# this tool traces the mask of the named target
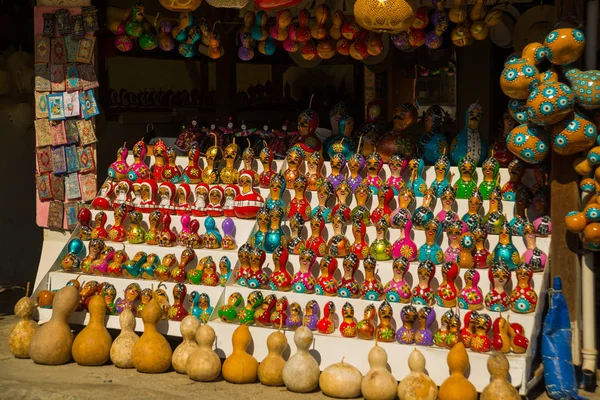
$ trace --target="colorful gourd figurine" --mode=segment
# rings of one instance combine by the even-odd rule
[[[233,292],[229,297],[226,304],[220,307],[218,311],[218,315],[221,320],[225,322],[234,322],[237,318],[238,314],[238,310],[244,306],[244,301],[242,295],[238,292]]]
[[[77,219],[80,224],[79,239],[85,241],[89,241],[92,235],[91,220],[92,215],[89,209],[84,207],[80,209],[77,215]]]
[[[323,156],[320,152],[314,152],[308,155],[306,162],[308,171],[306,174],[306,178],[308,183],[308,190],[312,191],[316,191],[320,185],[324,180],[322,173],[323,163],[324,163]]]
[[[196,257],[195,253],[192,249],[186,248],[182,253],[179,264],[174,268],[172,267],[170,275],[172,280],[180,283],[184,282],[187,277],[186,266],[192,262]]]
[[[461,245],[460,243],[461,235],[466,232],[467,228],[465,224],[461,221],[455,221],[448,227],[446,231],[448,236],[448,247],[445,252],[445,262],[453,262],[457,261],[459,255],[461,250]]]
[[[401,190],[405,185],[402,175],[408,164],[407,160],[403,158],[403,155],[395,154],[390,157],[388,164],[390,169],[390,176],[387,181],[387,185],[391,187],[395,195],[399,194]]]
[[[298,212],[303,217],[304,221],[308,221],[311,215],[311,207],[310,202],[306,199],[306,195],[305,193],[307,185],[307,181],[305,175],[299,175],[293,182],[294,193],[294,197],[291,201],[287,209],[287,215],[289,219]]]
[[[286,327],[289,329],[294,330],[301,326],[303,321],[301,306],[295,302],[290,305],[289,314],[285,321]]]
[[[357,327],[357,334],[359,339],[368,340],[372,340],[374,337],[375,327],[374,322],[376,314],[375,307],[372,302],[365,307],[364,311],[364,318],[358,322]]]
[[[273,261],[275,268],[271,275],[269,277],[269,285],[272,290],[281,291],[290,291],[292,287],[292,281],[293,279],[287,269],[289,254],[284,246],[278,246],[273,253]]]
[[[128,213],[126,204],[121,204],[115,209],[114,214],[114,222],[113,226],[109,229],[108,234],[108,240],[118,242],[124,242],[127,236],[126,231],[123,225],[125,219]]]
[[[35,304],[28,295],[30,286],[28,282],[25,294],[26,295],[15,304],[14,311],[19,320],[10,333],[8,337],[8,341],[9,349],[16,358],[29,358],[29,346],[39,325],[32,319],[36,308]]]
[[[483,179],[479,186],[479,190],[481,194],[483,200],[489,200],[492,192],[499,184],[499,170],[500,166],[494,155],[493,150],[491,156],[483,162],[482,167]]]
[[[121,331],[117,337],[112,343],[110,350],[110,359],[113,364],[119,368],[134,368],[131,358],[132,350],[139,337],[134,331],[136,320],[134,315],[131,310],[127,309],[119,315],[119,320]]]
[[[121,273],[124,277],[129,279],[134,278],[138,278],[142,272],[141,266],[146,263],[147,259],[147,254],[144,252],[139,252],[131,259],[129,259],[122,263],[121,268]]]
[[[479,352],[486,352],[490,351],[492,343],[488,335],[488,332],[491,327],[492,323],[490,315],[479,313],[474,320],[475,327],[475,331],[471,338],[470,344],[470,348],[474,351]]]
[[[525,186],[521,186],[523,187],[518,188],[516,193],[515,200],[515,204],[514,215],[509,224],[514,235],[523,235],[523,229],[524,225],[528,222],[527,214],[527,210],[531,204],[531,193]],[[535,228],[534,231],[535,234]]]
[[[223,153],[223,157],[226,165],[221,169],[220,174],[220,182],[224,184],[231,184],[238,183],[239,176],[239,172],[234,165],[237,160],[239,152],[239,146],[235,142],[235,137],[232,142],[224,148]]]
[[[467,268],[469,269],[474,267],[473,253],[475,245],[475,240],[471,232],[466,232],[461,235],[460,240],[460,251],[456,260],[460,268]]]
[[[183,339],[182,343],[174,350],[172,357],[172,365],[176,372],[183,374],[187,374],[187,363],[190,355],[198,349],[198,345],[195,340],[195,334],[201,324],[199,320],[192,315],[188,315],[181,321],[180,328],[180,332]]]
[[[251,243],[252,247],[259,248],[264,248],[265,241],[269,230],[269,226],[270,222],[269,212],[267,208],[262,208],[257,214],[256,218],[257,222],[257,230],[254,234],[252,238]]]
[[[261,306],[264,299],[263,295],[261,291],[257,290],[250,292],[247,298],[245,307],[240,309],[238,312],[237,318],[240,323],[248,325],[254,324],[255,314],[256,310]]]
[[[334,257],[345,257],[350,251],[350,242],[342,232],[344,225],[345,219],[343,214],[340,210],[333,215],[332,220],[332,225],[334,233],[327,244],[328,254]]]
[[[369,248],[369,253],[375,260],[384,261],[392,259],[392,246],[387,237],[388,228],[389,224],[387,219],[381,218],[376,224],[376,238],[371,244]]]
[[[377,191],[378,204],[371,214],[370,218],[371,222],[375,225],[382,219],[388,222],[392,212],[389,206],[391,201],[393,200],[394,194],[393,189],[389,185],[385,184]]]
[[[537,294],[531,284],[533,276],[533,269],[528,263],[523,263],[517,267],[516,273],[517,281],[517,285],[513,290],[510,297],[510,302],[511,310],[515,312],[524,314],[534,312],[536,308],[538,300]]]
[[[238,254],[238,259],[240,265],[236,273],[235,278],[238,285],[243,286],[247,286],[247,280],[248,274],[250,270],[250,252],[252,251],[252,247],[247,243],[246,243],[239,247]]]
[[[300,256],[299,259],[300,267],[294,276],[292,283],[293,291],[297,293],[313,293],[316,281],[312,273],[312,268],[316,260],[315,252],[310,249],[306,249]]]
[[[378,311],[379,321],[380,321],[375,330],[376,340],[384,342],[392,342],[396,339],[395,330],[393,326],[392,327],[393,310],[389,303],[385,299],[381,304]]]
[[[432,183],[430,187],[433,191],[436,197],[441,197],[444,192],[447,188],[451,187],[450,182],[448,176],[450,169],[450,161],[445,155],[441,155],[435,162],[434,166],[435,174],[435,179]]]
[[[245,273],[246,279],[246,285],[250,288],[254,289],[263,288],[268,284],[268,278],[266,273],[263,269],[263,265],[265,261],[266,257],[266,253],[262,249],[258,248],[253,248],[250,252],[249,262],[250,266],[249,270]]]
[[[342,317],[343,321],[341,323],[339,327],[340,333],[345,337],[357,337],[357,325],[356,321],[354,317],[354,307],[349,302],[345,302],[342,308]]]
[[[356,201],[356,205],[351,211],[350,217],[354,220],[356,218],[360,218],[367,226],[370,222],[370,212],[366,205],[367,202],[371,196],[371,189],[363,182],[357,188],[354,193]]]
[[[310,392],[318,387],[320,371],[318,363],[308,351],[313,342],[313,335],[311,330],[305,326],[297,328],[294,334],[294,342],[298,351],[290,357],[283,368],[282,376],[283,381],[287,389],[294,392],[305,393]]]
[[[272,164],[274,156],[273,152],[265,144],[260,151],[258,157],[263,169],[259,176],[259,187],[267,190],[270,186],[270,182],[275,173],[272,168]]]
[[[340,183],[345,180],[345,173],[346,159],[342,153],[335,153],[331,159],[330,163],[331,167],[331,172],[327,177],[327,181],[331,183],[334,189],[335,190]]]
[[[496,246],[490,255],[491,261],[495,263],[501,261],[509,267],[511,271],[516,269],[517,265],[521,264],[521,258],[516,248],[513,244],[510,228],[506,220],[502,225],[499,235],[499,240]]]
[[[425,131],[419,140],[417,147],[417,157],[423,157],[428,164],[432,165],[437,165],[437,160],[447,152],[448,144],[446,135],[442,130],[444,119],[444,110],[438,105],[431,105],[425,112],[424,119]]]
[[[206,165],[202,172],[202,181],[208,185],[210,185],[218,183],[220,179],[220,170],[219,165],[223,158],[223,153],[222,149],[218,145],[218,138],[216,134],[211,131],[210,133],[214,138],[214,145],[210,147],[206,150]]]
[[[414,325],[417,319],[417,312],[416,308],[412,305],[406,305],[401,309],[400,316],[402,322],[402,326],[398,330],[396,333],[396,339],[399,343],[406,344],[413,344],[415,341]]]
[[[521,181],[525,173],[525,163],[518,159],[514,159],[508,166],[509,177],[509,181],[505,183],[502,187],[501,191],[503,200],[510,201],[515,201],[516,197],[516,193],[518,189],[524,185]]]
[[[270,324],[277,327],[282,326],[286,322],[287,316],[288,302],[287,297],[283,296],[276,300],[274,311],[273,309],[270,319]]]
[[[405,280],[405,276],[409,268],[410,263],[408,259],[404,257],[396,257],[393,262],[392,267],[394,275],[392,279],[385,284],[384,291],[385,297],[388,302],[395,303],[406,303],[411,301],[412,292],[410,286]]]
[[[150,170],[146,164],[145,165],[145,160],[147,152],[146,146],[144,142],[140,140],[133,146],[132,151],[134,159],[134,163],[129,166],[127,173],[127,177],[130,182],[134,182],[138,180],[142,180],[149,179],[151,175]]]
[[[473,335],[475,331],[475,323],[478,317],[479,313],[473,310],[466,313],[464,319],[464,326],[461,331],[460,334],[462,338],[462,341],[467,349],[470,347],[471,340]]]
[[[99,211],[94,218],[94,228],[91,233],[91,239],[100,239],[104,240],[108,239],[108,234],[105,228],[106,220],[107,222],[107,217],[104,211]]]
[[[272,209],[269,213],[270,222],[270,226],[265,237],[262,248],[263,248],[265,252],[270,254],[274,252],[276,248],[282,245],[286,247],[288,239],[281,227],[281,224],[284,213],[283,208],[277,207]]]
[[[334,275],[337,270],[338,264],[337,259],[332,256],[328,255],[321,258],[321,260],[319,264],[320,274],[316,281],[315,288],[315,292],[317,295],[334,296],[336,295],[338,287],[338,283]]]
[[[173,303],[169,309],[168,314],[168,319],[176,321],[182,321],[185,316],[188,315],[188,310],[186,309],[184,304],[187,293],[187,289],[185,285],[181,283],[177,283],[173,288]]]
[[[158,245],[158,238],[160,234],[159,228],[160,222],[162,218],[162,214],[160,210],[155,210],[150,213],[149,218],[149,228],[146,233],[145,240],[146,244],[151,245]]]
[[[453,310],[449,308],[442,316],[440,326],[438,330],[434,333],[433,337],[433,341],[436,346],[442,347],[446,347],[446,339],[448,334],[449,328],[448,329],[449,324],[449,320],[450,316],[454,314]]]
[[[350,252],[354,254],[361,260],[365,259],[365,258],[369,253],[369,246],[365,240],[366,232],[366,227],[364,223],[360,218],[357,218],[352,221],[352,230],[354,241],[350,247]],[[392,252],[393,254],[393,247]]]
[[[251,334],[248,325],[242,324],[234,332],[232,336],[233,352],[228,356],[223,365],[222,372],[224,378],[227,382],[239,384],[251,383],[255,382],[257,378],[258,362],[254,357],[247,353],[247,348],[252,340]]]
[[[78,238],[74,238],[69,241],[67,248],[67,253],[63,257],[60,263],[62,269],[66,272],[70,272],[74,269],[79,269],[81,262],[79,256],[85,251],[85,247],[82,240]]]
[[[176,245],[177,238],[175,234],[171,228],[171,216],[166,213],[162,215],[161,220],[162,229],[161,230],[157,237],[157,242],[159,246],[164,247],[171,247]]]
[[[501,353],[494,352],[489,357],[487,363],[487,368],[491,377],[491,381],[483,390],[480,397],[481,400],[494,400],[498,399],[511,400],[519,400],[521,397],[516,388],[509,382],[507,378],[510,366],[507,358]]]
[[[431,287],[431,281],[435,275],[435,265],[431,261],[427,260],[420,263],[417,272],[419,283],[412,289],[413,304],[422,305],[432,305],[434,300],[434,293]]]
[[[374,347],[370,350],[368,357],[370,368],[361,383],[361,393],[366,399],[387,400],[393,400],[396,394],[397,384],[396,378],[388,371],[387,366],[388,357],[386,351],[376,343]]]
[[[129,243],[135,244],[144,243],[146,232],[141,225],[142,219],[142,214],[137,211],[132,211],[129,215],[129,227],[127,231],[127,239]]]
[[[201,182],[202,173],[202,169],[199,164],[200,152],[197,142],[192,143],[188,153],[188,165],[184,168],[182,176],[183,181],[187,183],[193,184],[197,184]]]
[[[435,264],[441,264],[444,258],[444,254],[438,242],[442,231],[439,222],[435,219],[430,219],[424,227],[426,238],[426,242],[418,249],[418,258],[419,262],[430,261]]]
[[[270,294],[265,297],[261,306],[255,313],[255,321],[258,326],[271,326],[271,317],[276,305],[277,299],[274,294]]]
[[[536,243],[536,239],[535,228],[533,224],[528,222],[524,225],[523,230],[523,237],[525,241],[527,249],[523,255],[523,262],[528,265],[531,266],[534,272],[539,272],[544,271],[546,264],[547,260],[547,256],[544,251],[537,247]]]
[[[310,219],[311,232],[311,236],[306,240],[306,248],[312,250],[316,255],[320,257],[324,256],[327,252],[327,246],[324,238],[323,237],[323,231],[325,228],[325,222],[323,218],[319,213]]]
[[[224,287],[228,280],[231,273],[231,263],[228,257],[226,256],[222,256],[219,263],[219,285]]]
[[[202,285],[209,286],[217,286],[219,283],[219,275],[216,271],[216,264],[213,260],[211,256],[208,256],[199,261],[199,268],[201,268],[201,279]]]
[[[352,191],[354,191],[363,180],[363,178],[361,174],[366,162],[364,156],[359,152],[362,139],[361,135],[356,153],[354,153],[347,159],[348,165],[348,169],[350,173],[347,179],[347,181]]]
[[[114,185],[110,182],[106,181],[101,187],[98,195],[93,201],[91,207],[96,210],[107,210],[107,211],[112,209],[112,204],[110,200],[110,196],[112,195],[114,189]]]
[[[469,106],[465,116],[467,123],[465,127],[461,130],[451,144],[450,149],[450,157],[452,162],[457,165],[462,164],[462,158],[469,156],[473,164],[473,168],[481,163],[487,153],[487,145],[485,141],[481,136],[479,129],[479,124],[482,117],[482,107],[478,101]],[[458,198],[466,198],[469,196],[463,197],[458,192]]]
[[[510,299],[509,294],[505,291],[506,286],[510,281],[510,271],[504,262],[499,262],[492,265],[489,270],[489,278],[492,283],[492,288],[485,296],[485,307],[491,311],[507,311],[510,305]]]
[[[394,110],[393,117],[393,126],[392,130],[383,135],[377,142],[376,151],[380,156],[384,162],[388,162],[392,154],[401,154],[407,159],[411,158],[414,150],[411,139],[406,135],[406,131],[413,123],[417,122],[418,116],[417,109],[412,104],[406,103],[401,106],[397,106]]]
[[[384,183],[383,179],[379,175],[380,172],[383,166],[383,159],[379,153],[374,152],[367,156],[366,161],[366,168],[367,174],[366,178],[362,182],[362,184],[366,184],[373,194],[377,194],[378,190]],[[360,186],[359,184],[354,190],[355,192]]]
[[[419,158],[414,158],[409,161],[408,166],[410,173],[410,180],[408,181],[408,185],[412,190],[416,198],[417,197],[423,197],[427,189],[427,184],[425,180],[422,176],[424,168],[424,163],[423,159]]]
[[[396,213],[392,218],[391,222],[393,226],[398,227],[400,231],[400,237],[392,245],[392,258],[404,257],[413,262],[417,257],[418,252],[416,245],[409,235],[412,229],[412,223],[407,214]]]
[[[346,181],[342,181],[335,190],[336,198],[337,201],[331,211],[332,214],[340,210],[344,215],[346,222],[350,222],[351,218],[351,210],[347,204],[347,198],[351,192],[351,189],[349,185]]]
[[[511,323],[509,327],[508,333],[511,343],[511,349],[514,353],[518,354],[522,354],[526,352],[528,347],[529,341],[525,335],[524,329],[521,324],[515,323]]]
[[[223,237],[221,242],[221,246],[223,250],[234,250],[237,246],[235,239],[235,224],[232,218],[227,217],[222,223]]]
[[[326,334],[332,334],[335,330],[334,318],[336,309],[334,301],[330,301],[325,304],[323,310],[323,314],[324,312],[323,318],[320,319],[317,324],[317,329],[319,333]]]
[[[302,321],[302,325],[307,327],[312,331],[316,330],[319,319],[319,315],[320,311],[318,303],[314,300],[310,300],[305,306],[305,312]]]
[[[426,362],[425,358],[419,350],[414,349],[411,353],[408,359],[408,364],[410,373],[400,381],[397,390],[398,396],[400,400],[433,400],[437,399],[438,391],[437,385],[434,382],[425,372]]]
[[[298,255],[306,249],[306,242],[302,236],[304,229],[304,220],[302,216],[298,213],[289,219],[288,223],[290,228],[291,234],[288,241],[287,245],[287,249],[290,254]],[[260,211],[259,213],[258,219],[259,223],[259,230],[260,228]]]
[[[459,270],[458,265],[454,262],[445,262],[442,267],[442,274],[443,280],[436,292],[435,299],[438,306],[448,308],[455,307],[457,303],[458,291],[455,281],[458,275]]]
[[[359,260],[355,254],[351,253],[344,258],[343,263],[343,268],[344,272],[337,291],[337,296],[345,298],[357,298],[360,293],[360,288],[354,276],[357,270],[359,265]]]
[[[490,254],[485,245],[487,237],[487,232],[482,226],[478,225],[471,230],[475,246],[472,252],[473,263],[473,267],[480,269],[487,268],[487,260]]]
[[[247,219],[251,219],[255,218],[258,212],[265,204],[264,199],[259,192],[253,189],[253,179],[251,174],[244,172],[239,176],[239,184],[241,188],[240,193],[236,196],[234,208],[235,214],[238,218]]]
[[[506,217],[502,212],[502,197],[500,189],[497,185],[492,191],[490,195],[488,213],[482,218],[482,223],[488,234],[499,234],[502,226],[506,221]]]
[[[364,279],[360,286],[361,296],[364,299],[374,301],[379,301],[383,294],[383,286],[380,281],[376,275],[375,266],[376,268],[376,260],[373,256],[368,256],[363,262],[365,273]]]
[[[425,346],[429,346],[433,345],[433,335],[430,329],[431,324],[435,321],[435,311],[432,307],[426,306],[421,308],[420,308],[417,314],[417,320],[419,324],[419,329],[415,333],[415,344]]]
[[[463,343],[459,342],[449,351],[447,358],[447,363],[451,374],[442,384],[439,389],[438,396],[439,400],[477,400],[478,395],[476,389],[472,383],[464,376],[465,372],[469,366],[469,358]]]
[[[332,184],[328,181],[321,181],[316,189],[317,193],[318,205],[311,210],[310,217],[312,217],[318,213],[322,215],[326,223],[331,222],[332,214],[332,210],[327,205],[327,204],[334,193],[334,189]],[[342,215],[345,222],[345,217],[342,211]],[[318,153],[312,153],[315,154],[320,154]]]
[[[299,170],[300,166],[303,164],[305,153],[301,148],[297,146],[293,146],[288,152],[286,158],[287,164],[287,168],[284,174],[286,185],[290,187],[293,187],[295,180],[302,174]]]
[[[458,167],[460,175],[460,178],[455,182],[454,187],[456,194],[456,199],[469,199],[473,191],[473,190],[477,188],[477,182],[473,175],[475,173],[476,165],[477,165],[474,160],[468,153],[465,157],[461,158],[458,163]]]
[[[216,249],[220,248],[223,239],[221,234],[216,226],[216,223],[213,217],[209,216],[204,219],[204,224],[206,232],[203,237],[203,241],[205,248],[210,249]]]
[[[83,273],[88,274],[92,274],[92,263],[96,261],[100,256],[101,253],[105,246],[104,241],[100,239],[91,239],[88,245],[88,254],[81,262],[81,269]]]
[[[239,194],[239,189],[237,185],[234,184],[230,184],[224,187],[224,200],[222,208],[224,216],[229,217],[235,217],[235,199]]]
[[[175,207],[176,209],[175,201],[176,191],[176,187],[173,183],[169,182],[162,182],[158,188],[158,197],[160,200],[156,207],[164,214],[169,214],[173,215],[176,214]]]
[[[460,309],[473,310],[480,310],[483,306],[483,294],[478,285],[480,278],[479,272],[474,269],[468,269],[464,275],[464,287],[460,290],[458,298],[458,305]]]

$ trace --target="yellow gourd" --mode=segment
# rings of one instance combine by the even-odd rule
[[[447,363],[450,370],[451,374],[441,385],[439,391],[439,400],[477,400],[477,392],[472,383],[465,378],[464,373],[469,364],[469,359],[463,342],[458,342],[450,351],[447,357]]]
[[[194,352],[198,347],[198,346],[195,340],[195,335],[201,323],[199,319],[192,315],[188,315],[180,322],[180,330],[183,340],[183,342],[174,350],[172,357],[172,364],[174,369],[179,373],[185,374],[186,372],[187,361],[190,354]]]
[[[463,0],[454,0],[451,8],[449,11],[449,17],[450,21],[455,23],[457,24],[461,23],[465,21],[467,17],[467,12],[466,8],[462,6],[462,4]]]
[[[105,364],[108,360],[110,356],[110,350],[112,343],[112,338],[105,326],[106,304],[102,295],[93,295],[88,304],[89,318],[89,323],[76,337],[73,343],[72,352],[73,358],[79,365],[90,366],[97,366]]]
[[[68,321],[73,312],[79,304],[79,293],[75,286],[69,285],[59,290],[54,296],[52,304],[52,315],[50,320],[46,323],[40,326],[33,337],[29,349],[29,356],[35,362],[41,364],[54,365],[58,365],[66,363],[71,360],[71,351],[73,343],[73,336]]]
[[[216,336],[213,328],[206,324],[202,324],[196,332],[195,339],[198,347],[188,358],[186,366],[186,370],[189,377],[195,381],[206,382],[215,380],[219,375],[221,371],[221,361],[217,354],[212,349]]]
[[[29,347],[33,337],[39,325],[32,319],[36,306],[29,296],[29,283],[24,297],[19,300],[15,305],[14,309],[15,315],[20,319],[11,331],[8,338],[9,349],[14,356],[18,358],[29,358]]]
[[[376,342],[374,347],[369,351],[368,360],[370,369],[363,379],[361,385],[361,391],[366,400],[392,400],[396,397],[397,385],[397,381],[391,373],[387,369],[388,356],[385,350],[379,346]]]
[[[257,378],[257,373],[258,363],[256,359],[245,351],[252,339],[249,329],[247,325],[240,325],[234,332],[232,336],[233,352],[225,361],[223,365],[222,371],[224,379],[229,382],[238,384],[251,383],[255,382]]]
[[[121,332],[113,342],[110,351],[110,358],[114,365],[120,368],[133,368],[134,366],[131,358],[132,350],[139,337],[134,331],[136,318],[130,308],[125,308],[121,313],[119,317]]]
[[[484,0],[476,0],[475,3],[471,9],[469,15],[471,20],[474,21],[479,21],[485,18],[486,12],[484,4]]]
[[[487,363],[487,367],[491,377],[491,382],[485,387],[480,396],[480,400],[520,400],[521,397],[515,387],[506,379],[510,368],[508,360],[502,353],[494,352],[489,357]]]
[[[285,365],[285,361],[282,355],[283,351],[287,348],[288,344],[286,336],[280,331],[276,331],[269,335],[267,339],[267,343],[268,354],[259,365],[258,370],[258,378],[263,385],[270,386],[283,386],[283,369]]]
[[[313,341],[313,334],[311,330],[305,326],[301,326],[294,332],[294,342],[297,348],[297,352],[289,358],[284,367],[283,372],[283,381],[287,389],[294,392],[304,393],[313,391],[318,387],[320,371],[318,363],[308,350]]]
[[[166,371],[171,366],[172,351],[168,342],[164,336],[157,331],[156,325],[162,318],[163,311],[156,299],[155,293],[153,293],[153,298],[143,309],[141,315],[144,326],[144,333],[134,345],[131,356],[133,364],[137,371],[147,373],[161,373]]]
[[[347,363],[346,364],[343,359],[340,363],[336,363],[329,366],[321,373],[319,380],[319,386],[324,394],[331,397],[347,399],[359,397],[361,394],[361,385],[363,377],[359,370],[355,367]]]
[[[398,386],[398,396],[400,400],[433,400],[437,399],[438,391],[437,386],[429,376],[425,372],[426,360],[422,353],[415,348],[408,359],[408,365],[411,372],[404,378],[400,382]]]

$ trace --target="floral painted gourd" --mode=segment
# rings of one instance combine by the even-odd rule
[[[464,287],[460,290],[458,300],[458,305],[460,309],[473,310],[480,310],[483,306],[483,294],[478,285],[480,278],[479,272],[474,269],[468,269],[464,275]]]

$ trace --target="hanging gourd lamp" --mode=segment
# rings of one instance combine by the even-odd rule
[[[192,12],[196,10],[201,4],[203,0],[159,0],[161,5],[168,10],[176,12]]]
[[[407,30],[413,24],[415,17],[415,6],[413,0],[357,0],[354,5],[354,14],[356,22],[369,31],[394,34]]]

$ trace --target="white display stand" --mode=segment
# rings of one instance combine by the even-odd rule
[[[312,299],[317,301],[321,310],[329,300],[336,304],[336,331],[331,335],[316,333],[311,351],[323,369],[343,358],[365,374],[369,369],[367,355],[375,342],[342,337],[338,329],[342,305],[348,301],[354,306],[356,320],[362,319],[364,308],[371,303],[378,307],[381,302],[285,292],[274,292],[264,288],[263,294],[285,295],[290,303],[298,302],[303,310],[307,302]],[[511,311],[502,313],[503,317],[522,325],[530,342],[526,353],[519,355],[510,353],[506,355],[510,364],[510,381],[525,396],[533,376],[532,367],[533,357],[536,352],[549,278],[549,264],[544,272],[535,273],[532,284],[539,297],[536,313],[520,314]],[[252,289],[237,285],[234,278],[237,267],[237,251],[201,249],[196,251],[196,259],[187,269],[195,268],[198,259],[210,255],[217,264],[223,255],[229,256],[232,268],[227,287],[208,287],[201,285],[186,284],[189,293],[195,291],[208,293],[214,311],[210,323],[217,335],[216,350],[223,359],[232,352],[231,335],[238,325],[222,322],[217,316],[217,310],[233,292],[240,292],[245,300]],[[429,347],[379,342],[389,355],[388,364],[393,375],[399,380],[408,374],[407,358],[414,348],[418,348],[426,357],[429,376],[439,385],[450,375],[445,361],[449,350],[433,346]],[[61,243],[63,248],[47,273],[40,268],[36,282],[41,282],[36,291],[46,288],[52,290],[59,289],[79,274],[63,272],[60,267],[60,259],[65,252],[66,240]],[[468,350],[470,365],[468,377],[480,392],[490,380],[486,365],[489,354]],[[130,258],[138,251],[158,254],[161,258],[168,253],[175,254],[178,260],[184,248],[179,246],[167,248],[141,244],[137,245],[106,242],[119,250],[123,245]],[[250,326],[253,342],[248,351],[260,361],[267,355],[266,339],[275,329],[271,327]],[[94,279],[100,282],[109,282],[115,285],[119,298],[129,283],[136,281],[144,288],[157,285],[158,281],[139,279],[135,280],[83,275],[79,281]],[[235,237],[238,247],[247,241],[254,231],[256,220],[235,220]],[[383,285],[393,277],[391,261],[377,262],[377,274]],[[161,321],[158,326],[159,331],[167,335],[180,336],[178,321]],[[479,270],[481,278],[479,284],[484,294],[491,288],[487,270]],[[418,262],[412,262],[406,277],[407,281],[414,287]],[[509,221],[514,216],[514,202],[503,201],[503,211]],[[84,312],[72,314],[71,322],[75,324],[87,324],[88,315]],[[289,255],[288,271],[293,275],[299,268],[298,256]],[[548,254],[550,246],[550,238],[537,238],[537,246]],[[392,303],[396,328],[400,325],[400,311],[404,304]],[[413,230],[412,237],[418,247],[424,243],[424,231]],[[436,320],[430,328],[435,331],[443,314],[447,309],[435,306]],[[118,316],[106,316],[108,328],[119,329]],[[467,211],[467,200],[457,200],[457,211],[460,217]],[[521,237],[514,237],[512,241],[522,255],[526,248]],[[441,269],[438,265],[432,284],[434,290],[442,280]],[[50,319],[51,310],[42,308],[39,312],[40,323]],[[498,235],[488,235],[488,248],[491,252],[498,241]],[[295,350],[292,331],[284,331],[293,354]],[[425,172],[425,179],[430,184],[434,178],[433,167],[428,167]],[[388,240],[393,243],[399,236],[399,230],[390,228]],[[307,192],[306,196],[313,207],[319,203],[314,192]],[[172,227],[177,233],[180,229],[180,217],[172,216]],[[375,238],[375,228],[370,225],[367,229],[367,243]],[[289,187],[283,198],[286,205],[294,193]],[[501,168],[501,183],[508,182],[508,171]],[[366,204],[372,211],[377,205],[377,198],[373,198]],[[113,222],[113,212],[105,212],[107,216],[107,229]],[[187,157],[177,157],[177,163],[183,167],[187,165]],[[276,162],[275,169],[282,172],[286,169],[284,162]],[[386,165],[380,175],[385,181],[390,174]],[[456,283],[460,289],[465,269],[461,270]],[[166,282],[167,292],[171,298],[174,283]],[[331,234],[331,227],[329,223],[323,235],[326,241]],[[137,317],[136,331],[143,331],[143,322]],[[269,274],[273,267],[271,255],[267,255],[267,261],[271,266],[265,269]],[[362,262],[356,275],[358,283],[362,281]],[[516,277],[512,272],[512,281],[506,289],[511,291],[516,282]],[[444,233],[441,244],[443,250],[447,249],[447,237]],[[494,319],[499,317],[499,313],[482,310]],[[352,241],[351,228],[345,227],[345,234]],[[199,217],[200,233],[204,232],[203,217]],[[457,168],[451,167],[455,181],[459,176]],[[531,185],[533,178],[532,173],[528,173],[525,180]],[[318,276],[318,259],[313,268],[314,277]],[[442,208],[439,201],[435,204],[434,215]],[[223,218],[216,218],[217,226],[220,231]],[[327,162],[323,172],[326,177],[330,170]],[[264,198],[268,198],[268,190],[260,189]],[[305,237],[311,233],[308,222],[305,231]],[[340,266],[335,277],[341,279]],[[284,221],[284,231],[289,234],[289,229]],[[415,205],[420,206],[421,199],[417,197]],[[488,202],[484,201],[483,209],[487,210]],[[395,198],[391,205],[392,210],[396,205]],[[42,262],[46,254],[50,258],[50,252],[44,252]],[[147,213],[143,219],[147,227]],[[356,205],[353,197],[350,207]],[[263,169],[255,162],[259,172]],[[467,311],[461,310],[462,316]]]

